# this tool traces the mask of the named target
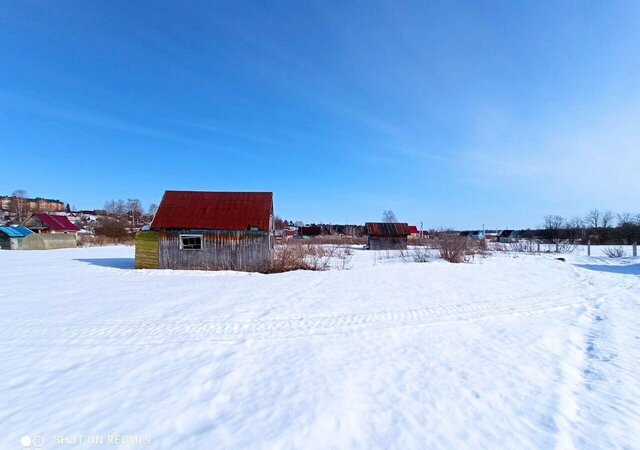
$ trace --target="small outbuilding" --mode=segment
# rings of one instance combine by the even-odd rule
[[[9,250],[17,250],[22,248],[22,244],[25,237],[29,235],[33,234],[33,232],[27,228],[23,227],[16,227],[4,226],[0,228],[0,249]]]
[[[513,243],[518,242],[519,238],[519,234],[517,231],[513,230],[502,230],[497,236],[497,241],[501,243]]]
[[[367,222],[365,225],[365,234],[367,237],[367,249],[374,250],[382,250],[407,249],[407,237],[411,234],[407,223],[379,223]]]
[[[321,227],[313,225],[314,226],[303,226],[298,228],[298,234],[303,238],[309,239],[317,237],[321,235],[322,231]]]
[[[139,232],[136,236],[136,268],[218,270],[260,271],[272,262],[274,245],[273,194],[269,192],[220,192],[166,191],[148,231]]]
[[[460,233],[460,236],[466,237],[470,238],[474,240],[485,240],[485,232],[482,230],[474,230],[470,231],[464,231]]]
[[[79,227],[71,222],[66,216],[41,213],[33,213],[23,222],[23,226],[29,229],[35,233],[43,234],[52,233],[74,234],[74,236],[80,231]]]

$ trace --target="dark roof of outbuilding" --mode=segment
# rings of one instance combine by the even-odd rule
[[[370,236],[381,237],[405,237],[410,234],[409,227],[407,223],[378,223],[366,222],[365,225],[365,234]]]
[[[66,231],[80,231],[80,228],[71,222],[66,216],[56,215],[52,215],[44,213],[34,213],[32,217],[37,218],[45,227],[55,231],[61,232]]]
[[[166,191],[151,225],[151,229],[186,229],[245,231],[254,227],[262,231],[268,231],[270,227],[270,221],[273,204],[273,194],[269,192],[209,192],[187,191]]]
[[[321,227],[319,226],[302,226],[304,227],[299,227],[298,230],[299,234],[303,236],[317,236],[321,235],[322,231]]]
[[[498,237],[502,237],[509,236],[516,231],[514,230],[502,230],[498,235]]]

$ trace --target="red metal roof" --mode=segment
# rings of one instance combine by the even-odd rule
[[[418,227],[414,225],[415,226],[408,226],[408,229],[411,234],[418,234],[419,232]]]
[[[273,194],[269,192],[206,192],[184,191],[166,191],[151,225],[151,229],[188,229],[244,231],[255,227],[262,231],[268,231],[270,227],[270,220],[273,207]]]
[[[365,234],[372,236],[385,237],[405,237],[410,234],[409,227],[407,223],[376,223],[366,222],[365,225]]]
[[[80,228],[71,222],[66,216],[56,215],[51,215],[43,213],[34,213],[33,217],[37,218],[45,227],[49,228],[54,231],[61,232],[68,231],[75,232],[80,231]]]

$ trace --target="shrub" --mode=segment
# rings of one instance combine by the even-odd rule
[[[618,246],[619,247],[608,247],[603,250],[603,252],[607,257],[612,258],[619,258],[627,256],[625,251],[622,247]]]
[[[438,252],[440,257],[445,260],[452,263],[457,263],[468,262],[470,255],[474,254],[473,241],[466,237],[457,235],[451,235],[441,235],[435,242],[435,247]]]
[[[517,242],[507,244],[508,250],[512,252],[523,253],[536,253],[538,248],[538,243],[533,241],[526,240],[522,240]]]
[[[335,267],[339,270],[346,270],[350,269],[350,263],[353,256],[353,249],[347,246],[334,246],[329,248],[328,252],[328,257],[336,260],[336,264]]]
[[[428,248],[427,248],[423,246],[419,247],[415,247],[413,250],[413,261],[421,263],[430,261],[431,257],[432,257],[430,252]]]

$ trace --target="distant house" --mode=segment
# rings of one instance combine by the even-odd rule
[[[7,250],[43,250],[65,248],[72,248],[77,246],[75,235],[71,234],[37,234],[24,227],[0,227],[0,249]]]
[[[497,238],[498,242],[503,243],[513,243],[518,242],[519,238],[519,234],[517,231],[513,230],[503,230],[498,234]]]
[[[52,233],[75,234],[80,231],[79,227],[71,222],[66,216],[60,215],[52,215],[44,213],[33,213],[24,221],[22,225],[28,228],[32,231],[39,234]]]
[[[485,238],[485,232],[482,230],[473,230],[471,231],[464,231],[460,233],[460,236],[467,237],[468,237],[475,240],[484,240]]]
[[[302,227],[298,227],[298,235],[304,238],[313,238],[321,235],[322,230],[320,226],[300,226]]]
[[[410,233],[410,237],[414,238],[425,237],[429,236],[429,232],[426,230],[419,230],[417,226],[413,225],[414,226],[410,225],[408,227]]]
[[[138,233],[136,237],[136,268],[259,271],[272,261],[274,243],[273,194],[269,192],[214,192],[166,191],[148,231]]]
[[[410,233],[409,227],[407,223],[379,223],[367,222],[365,225],[365,234],[367,237],[367,248],[373,250],[402,249],[407,249],[407,238]]]

